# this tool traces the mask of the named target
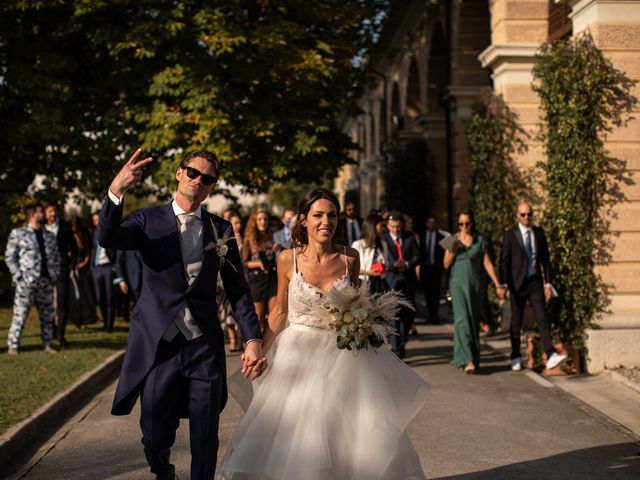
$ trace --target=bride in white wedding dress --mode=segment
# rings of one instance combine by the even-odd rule
[[[217,478],[224,480],[425,480],[418,456],[405,431],[408,424],[422,406],[430,386],[385,347],[354,352],[337,349],[335,333],[328,329],[329,313],[318,305],[329,289],[339,289],[358,281],[359,259],[356,250],[336,245],[333,239],[338,225],[339,202],[331,192],[320,189],[309,192],[301,201],[298,220],[292,236],[298,248],[284,251],[279,255],[277,305],[270,315],[263,348],[268,352],[270,367],[264,376],[253,383],[253,398],[233,436],[231,444]],[[235,375],[236,384],[241,375]]]

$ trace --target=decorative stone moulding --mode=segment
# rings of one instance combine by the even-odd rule
[[[518,45],[516,44],[493,44],[483,51],[478,58],[481,63],[483,68],[491,68],[493,72],[491,77],[494,81],[494,86],[498,91],[502,85],[509,84],[529,84],[533,81],[532,70],[535,60],[535,56],[539,49],[539,45],[529,44]]]

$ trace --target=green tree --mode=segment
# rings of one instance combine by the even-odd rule
[[[160,195],[172,186],[177,154],[190,148],[207,148],[219,155],[225,180],[258,191],[266,191],[274,181],[315,181],[349,161],[348,150],[354,146],[340,128],[340,116],[354,108],[354,100],[365,79],[355,58],[365,58],[388,3],[381,0],[315,1],[224,0],[213,2],[160,0],[78,1],[41,0],[32,2],[22,0],[0,4],[0,158],[2,162],[0,204],[9,209],[38,173],[44,176],[42,194],[61,199],[76,187],[90,197],[101,197],[112,174],[139,144],[157,160],[149,170]],[[146,193],[152,186],[146,186],[138,193]]]
[[[572,40],[565,40],[543,46],[533,71],[535,79],[534,90],[540,95],[543,117],[539,138],[544,144],[548,160],[539,164],[545,175],[542,185],[546,199],[544,223],[548,235],[556,278],[554,284],[560,295],[560,309],[555,321],[555,326],[567,341],[583,352],[585,331],[599,315],[606,311],[608,288],[594,270],[597,264],[606,264],[610,259],[609,219],[612,207],[624,197],[619,184],[632,181],[626,176],[626,163],[608,155],[604,143],[612,128],[624,126],[629,118],[626,114],[632,110],[638,100],[629,93],[634,83],[612,65],[596,46],[589,33]]]

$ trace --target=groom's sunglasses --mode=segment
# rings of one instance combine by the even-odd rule
[[[209,186],[213,184],[217,181],[216,177],[203,173],[196,169],[188,166],[183,165],[182,168],[186,170],[187,176],[191,179],[195,179],[201,176],[203,184]]]

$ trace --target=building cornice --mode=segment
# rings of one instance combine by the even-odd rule
[[[478,58],[483,68],[491,67],[494,71],[501,63],[507,62],[512,63],[534,63],[535,56],[538,52],[540,46],[535,44],[492,44],[478,56]]]

